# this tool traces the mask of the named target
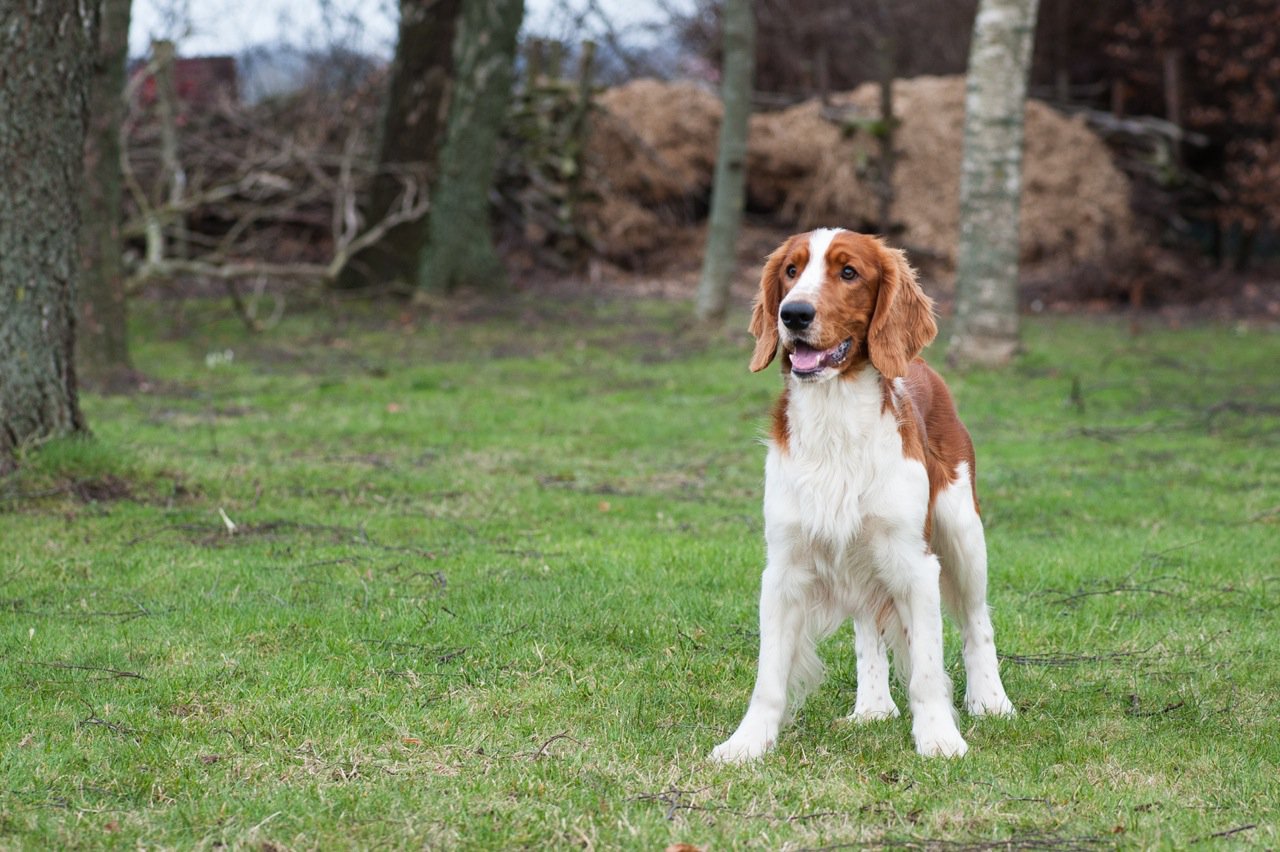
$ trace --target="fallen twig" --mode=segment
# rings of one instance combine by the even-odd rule
[[[580,746],[585,746],[582,742],[569,735],[567,731],[562,731],[545,741],[537,751],[533,755],[533,760],[539,760],[546,756],[546,751],[551,744],[562,739],[568,740]]]
[[[23,661],[28,665],[64,669],[101,672],[109,674],[112,679],[120,678],[147,679],[146,677],[136,672],[127,671],[104,667],[92,666],[59,662],[31,661]]]
[[[1142,593],[1156,595],[1172,596],[1174,594],[1163,590],[1146,587],[1123,584],[1089,591],[1082,591],[1056,599],[1052,602],[1058,604],[1067,603],[1087,597],[1109,595],[1124,593]]]
[[[77,722],[77,726],[93,725],[103,727],[113,732],[127,736],[135,736],[139,733],[137,730],[115,723],[97,717],[96,713],[91,704],[81,698],[81,703],[85,705],[89,711],[89,715],[84,719]]]
[[[1032,654],[1026,655],[1003,653],[999,654],[999,660],[1017,665],[1056,667],[1064,667],[1086,663],[1103,662],[1140,657],[1148,653],[1151,649],[1149,648],[1143,651],[1125,652],[1112,652],[1095,655],[1061,654]]]
[[[1218,839],[1253,830],[1257,828],[1257,824],[1251,823],[1211,834],[1192,840],[1191,844],[1202,842],[1211,839]]]
[[[670,787],[668,790],[658,793],[643,793],[634,797],[632,801],[655,801],[667,805],[666,820],[673,821],[676,813],[681,810],[720,813],[751,819],[763,819],[772,822],[792,823],[834,817],[850,816],[849,812],[823,811],[783,816],[767,813],[750,812],[723,805],[697,805],[685,799],[703,792],[710,788],[688,791]],[[880,804],[861,807],[860,812],[864,812]]]
[[[159,610],[149,609],[137,604],[135,609],[118,611],[103,611],[74,609],[62,610],[43,610],[15,607],[7,611],[20,614],[52,618],[56,617],[77,618],[93,617],[120,618],[127,622],[133,619],[171,611],[172,607]]]
[[[1143,711],[1139,709],[1141,705],[1141,699],[1135,694],[1129,695],[1130,701],[1130,706],[1126,709],[1125,714],[1132,717],[1151,717],[1165,714],[1181,708],[1185,706],[1185,701],[1180,701],[1166,705],[1165,707],[1159,710],[1149,711]]]

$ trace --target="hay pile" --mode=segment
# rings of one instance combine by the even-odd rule
[[[1088,128],[1083,117],[1068,118],[1039,101],[1029,101],[1026,114],[1027,130],[1024,158],[1023,191],[1020,232],[1022,261],[1043,266],[1068,265],[1104,261],[1110,257],[1121,257],[1137,251],[1138,238],[1130,204],[1129,179],[1116,167],[1103,141]]]
[[[647,253],[670,243],[678,232],[699,220],[705,213],[712,182],[722,109],[718,97],[693,83],[668,83],[641,79],[603,92],[599,97],[587,147],[588,174],[598,201],[588,206],[585,224],[590,237],[604,255],[615,262],[632,263]]]
[[[633,263],[705,214],[713,173],[721,106],[714,95],[694,85],[641,80],[604,92],[588,150],[599,201],[589,212],[588,229],[606,258]],[[832,98],[828,109],[814,99],[782,111],[754,115],[751,120],[748,156],[748,206],[775,216],[781,229],[836,225],[869,230],[877,229],[876,167],[879,143],[867,125],[878,120],[878,89],[873,83]],[[1134,240],[1127,179],[1115,168],[1104,144],[1078,119],[1067,118],[1039,102],[1030,101],[1026,115],[1021,234],[1021,261],[1038,272],[1084,263],[1097,263],[1131,250]],[[960,77],[924,77],[896,82],[894,97],[900,123],[895,137],[894,218],[902,230],[894,238],[945,279],[954,271],[958,225],[958,201],[964,106],[964,80]]]
[[[747,177],[748,208],[763,211],[775,211],[787,222],[838,221],[830,217],[829,210],[843,211],[840,221],[853,222],[872,221],[876,205],[874,196],[865,192],[857,173],[866,165],[869,136],[857,137],[823,116],[820,101],[811,100],[779,112],[753,115],[750,120]]]
[[[1128,181],[1113,164],[1104,143],[1078,119],[1070,119],[1034,99],[1027,104],[1020,240],[1022,262],[1032,267],[1096,262],[1131,249],[1133,240]],[[858,228],[877,228],[874,168],[878,142],[868,131],[842,132],[842,127],[822,117],[816,100],[782,112],[753,116],[750,141],[749,202],[777,211],[801,228],[835,224]],[[920,77],[895,83],[895,111],[901,121],[895,136],[894,219],[904,228],[895,240],[932,256],[944,274],[954,270],[958,229],[959,185],[964,109],[964,80],[960,77]],[[873,83],[832,99],[833,105],[871,120],[878,118],[879,91]]]

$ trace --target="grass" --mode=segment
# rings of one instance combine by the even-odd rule
[[[835,722],[853,705],[853,650],[847,628],[822,647],[831,675],[767,759],[749,767],[716,767],[703,758],[739,721],[754,678],[755,604],[762,553],[760,432],[779,379],[746,372],[750,341],[739,331],[708,337],[689,324],[687,304],[516,298],[489,317],[432,322],[390,310],[300,311],[263,336],[247,336],[217,303],[193,303],[178,317],[153,305],[138,324],[136,360],[152,385],[137,396],[83,399],[97,440],[53,443],[29,455],[19,476],[0,483],[0,743],[0,846],[11,848],[159,847],[284,849],[398,847],[659,849],[676,842],[717,849],[894,846],[949,848],[1272,847],[1280,843],[1280,634],[1280,383],[1274,334],[1210,327],[1129,336],[1119,323],[1094,319],[1032,320],[1026,329],[1027,354],[1009,371],[948,376],[976,440],[992,564],[991,602],[1016,720],[962,720],[972,751],[961,761],[926,761],[913,754],[907,718],[856,729]],[[961,683],[957,636],[948,633],[948,667]]]

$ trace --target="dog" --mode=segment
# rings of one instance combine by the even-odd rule
[[[763,756],[824,671],[815,646],[850,617],[854,622],[857,686],[851,722],[869,722],[900,715],[890,694],[888,648],[907,691],[915,748],[920,755],[958,757],[967,751],[943,663],[943,603],[960,625],[966,674],[965,709],[972,715],[1013,716],[1015,711],[1002,685],[987,602],[987,554],[976,489],[974,448],[944,381],[917,355],[938,333],[931,303],[903,254],[874,237],[839,229],[821,229],[790,237],[766,259],[750,324],[756,343],[749,369],[757,373],[779,358],[785,385],[773,411],[765,468],[764,518],[767,559],[762,577],[758,674],[748,708],[735,732],[711,752],[713,761],[742,762]]]

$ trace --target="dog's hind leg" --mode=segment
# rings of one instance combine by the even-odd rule
[[[966,672],[965,709],[973,715],[1012,716],[1016,711],[1007,696],[1000,677],[992,624],[987,604],[987,556],[982,521],[975,507],[967,465],[958,479],[938,494],[935,502],[932,545],[941,562],[940,587],[944,603],[958,623],[963,639],[963,656]]]
[[[908,666],[901,668],[907,679],[908,704],[912,715],[912,732],[917,752],[924,756],[960,757],[968,748],[957,726],[950,681],[944,668],[942,622],[939,586],[939,563],[934,555],[926,552],[918,530],[906,521],[875,529],[869,537],[878,577],[892,601],[901,629],[892,643],[896,656],[902,653]]]
[[[888,653],[881,626],[877,625],[877,614],[860,612],[854,618],[857,683],[855,706],[848,720],[861,723],[900,716],[899,711],[890,694]],[[899,633],[896,614],[892,614],[892,604],[888,601],[887,615],[894,623],[885,627]]]

